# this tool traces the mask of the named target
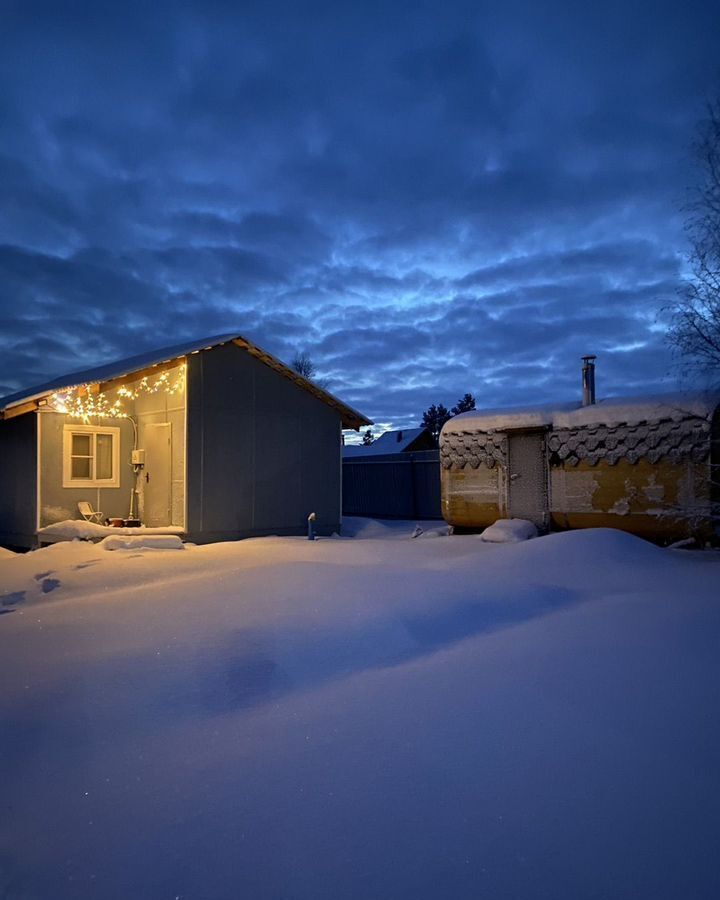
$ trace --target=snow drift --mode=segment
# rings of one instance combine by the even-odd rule
[[[469,535],[413,541],[414,522],[380,528],[358,523],[356,533],[383,536],[314,541],[272,538],[198,547],[183,553],[105,553],[96,545],[75,541],[0,561],[0,743],[3,748],[3,810],[0,820],[0,891],[11,897],[187,897],[319,900],[386,897],[449,898],[714,898],[720,893],[716,853],[720,784],[717,773],[720,612],[717,555],[664,551],[620,531],[574,532],[513,544],[486,544]]]
[[[517,543],[537,536],[538,532],[536,527],[532,522],[522,519],[498,519],[494,524],[484,529],[481,535],[481,539],[486,542],[497,543]]]

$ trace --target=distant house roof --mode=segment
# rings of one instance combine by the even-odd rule
[[[571,428],[582,426],[635,424],[666,419],[679,420],[692,416],[708,418],[712,415],[720,399],[717,394],[709,392],[680,392],[674,393],[603,399],[585,407],[577,402],[560,404],[480,410],[475,410],[453,417],[443,427],[442,434],[466,431],[485,431],[540,427]]]
[[[407,451],[415,441],[425,433],[427,429],[422,428],[407,429],[385,432],[381,435],[370,445],[356,444],[343,446],[343,457],[383,455]]]
[[[17,392],[0,399],[0,414],[5,417],[31,411],[37,407],[37,401],[55,392],[87,384],[101,384],[109,387],[112,381],[143,370],[178,360],[188,355],[232,342],[277,372],[338,411],[341,415],[343,427],[355,429],[373,423],[363,415],[304,377],[241,335],[235,334],[225,334],[195,340],[151,351],[96,367],[63,375],[40,385]]]

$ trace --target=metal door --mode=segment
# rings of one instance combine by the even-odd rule
[[[144,427],[145,459],[145,468],[142,476],[143,482],[143,524],[150,526],[168,526],[171,521],[171,423],[149,424]]]
[[[545,459],[545,438],[543,433],[524,433],[508,436],[508,513],[511,518],[522,518],[533,522],[539,527],[543,527],[547,524],[548,512],[547,474]]]

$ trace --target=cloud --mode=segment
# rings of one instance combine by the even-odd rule
[[[688,147],[706,95],[716,89],[720,39],[701,3],[683,7],[662,3],[651,16],[613,2],[600,8],[519,2],[502,6],[451,1],[441,11],[413,3],[203,4],[187,0],[179,4],[127,4],[119,11],[80,4],[12,4],[0,36],[0,147],[0,321],[3,325],[0,389],[4,393],[77,367],[195,336],[237,330],[285,359],[305,349],[335,392],[376,420],[413,425],[431,402],[453,403],[469,389],[484,406],[578,396],[578,356],[596,351],[600,394],[670,386],[661,309],[677,288],[683,267],[682,199],[693,174]]]

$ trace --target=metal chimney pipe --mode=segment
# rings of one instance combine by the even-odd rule
[[[583,362],[582,375],[582,405],[587,406],[595,404],[595,355],[587,355],[582,358]]]

